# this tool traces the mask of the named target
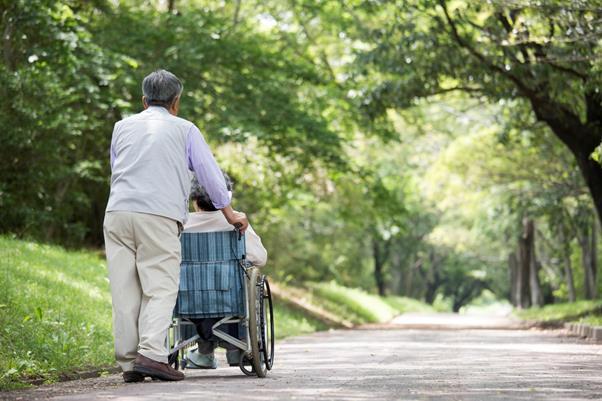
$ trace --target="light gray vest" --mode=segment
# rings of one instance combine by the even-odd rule
[[[113,134],[112,145],[116,156],[114,160],[111,179],[111,189],[106,211],[127,211],[153,214],[163,216],[184,223],[188,216],[188,200],[192,175],[188,168],[187,139],[192,123],[172,115],[162,107],[149,107],[147,110],[119,121],[115,126]]]

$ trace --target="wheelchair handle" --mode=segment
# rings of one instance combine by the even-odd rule
[[[234,226],[236,231],[237,231],[238,235],[238,239],[239,241],[242,237],[242,234],[240,230],[241,226],[242,228],[242,223],[235,223]]]

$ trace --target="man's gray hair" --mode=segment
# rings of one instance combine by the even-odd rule
[[[168,108],[172,105],[176,98],[181,95],[183,88],[181,81],[172,73],[165,70],[161,69],[153,72],[146,76],[143,81],[142,86],[143,95],[146,97],[146,101],[149,106],[155,105]]]

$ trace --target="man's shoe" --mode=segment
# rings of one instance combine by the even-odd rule
[[[187,353],[187,359],[190,363],[186,368],[193,369],[217,369],[217,362],[213,353],[209,354],[201,354],[198,350],[194,350]]]
[[[156,379],[167,381],[179,381],[185,378],[184,374],[174,369],[166,363],[155,361],[140,354],[138,354],[134,363],[134,371],[141,374],[146,377],[147,376]]]
[[[143,382],[145,379],[144,375],[140,373],[133,371],[124,371],[122,374],[125,383],[130,383]]]

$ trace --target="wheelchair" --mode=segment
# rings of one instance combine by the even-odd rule
[[[168,331],[167,342],[169,357],[169,364],[176,369],[185,369],[188,362],[185,356],[187,350],[192,348],[200,337],[193,322],[197,319],[213,319],[217,321],[211,326],[212,335],[223,345],[240,350],[239,367],[244,374],[264,378],[273,365],[275,340],[273,307],[269,281],[257,268],[251,266],[245,258],[245,237],[237,231],[202,233],[185,233],[181,234],[182,256],[179,290],[172,323]],[[232,335],[233,330],[239,335]]]

